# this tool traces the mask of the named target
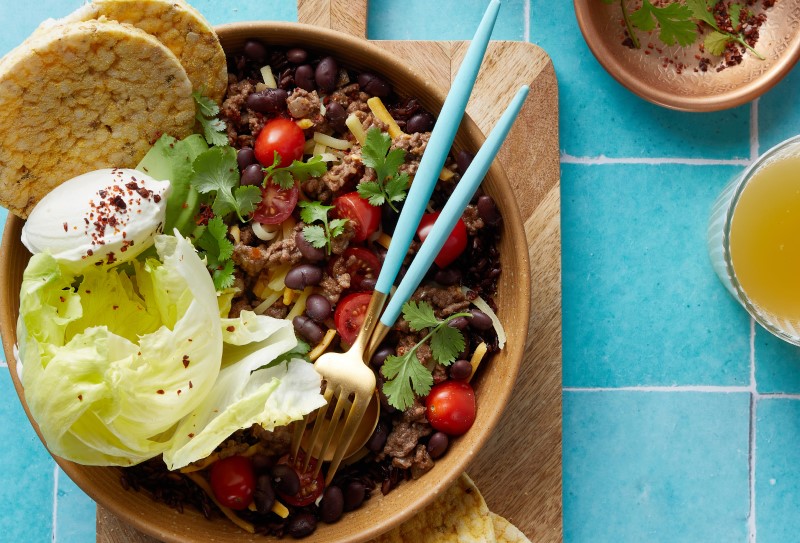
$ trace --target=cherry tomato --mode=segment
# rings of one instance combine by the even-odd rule
[[[367,279],[377,280],[381,267],[379,258],[371,250],[361,247],[349,247],[340,258],[342,258],[346,265],[346,270],[351,279],[350,288],[356,291],[368,290],[363,287],[363,283]]]
[[[285,464],[292,468],[297,474],[300,480],[300,491],[295,495],[288,495],[278,492],[280,497],[292,506],[301,507],[311,504],[321,495],[324,489],[324,478],[321,469],[315,478],[312,476],[317,463],[316,459],[312,458],[309,463],[308,470],[303,473],[299,471],[302,467],[304,460],[303,454],[298,454],[297,462],[293,465],[289,459],[289,455],[285,455],[278,460],[278,464]]]
[[[453,436],[464,434],[473,425],[476,415],[476,406],[474,392],[471,386],[467,382],[448,380],[432,387],[426,401],[427,417],[432,427],[437,430]]]
[[[255,487],[255,477],[253,467],[250,459],[242,456],[232,456],[227,458],[219,460],[212,465],[210,472],[210,482],[215,497],[222,505],[235,510],[245,510],[252,501]]]
[[[262,188],[262,199],[260,203],[253,213],[253,218],[260,223],[265,224],[279,224],[288,218],[292,213],[297,205],[299,194],[299,190],[296,184],[291,189],[283,189],[273,183],[268,183],[266,187]]]
[[[365,292],[357,292],[348,295],[338,302],[334,315],[334,321],[338,332],[343,340],[348,344],[352,344],[358,334],[364,320],[371,297],[371,293]]]
[[[459,218],[454,228],[446,240],[442,248],[434,261],[440,268],[444,268],[458,258],[465,249],[467,245],[467,230],[463,220]],[[439,212],[424,214],[417,230],[417,236],[424,242],[439,215]]]
[[[276,118],[265,124],[257,138],[254,147],[254,152],[257,160],[264,166],[271,166],[274,162],[274,153],[277,152],[280,157],[279,167],[287,167],[294,161],[302,158],[305,141],[304,133],[293,120],[282,118]]]
[[[368,201],[360,197],[357,192],[351,192],[338,197],[333,202],[338,217],[348,219],[355,230],[353,241],[358,242],[364,241],[372,234],[377,231],[381,221],[381,208],[370,205]]]

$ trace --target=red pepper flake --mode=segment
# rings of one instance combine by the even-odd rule
[[[229,332],[233,332],[235,331],[235,327],[231,325],[232,326],[229,326],[225,329]]]
[[[59,297],[59,298],[62,303],[65,302],[65,298],[62,296]]]
[[[189,381],[189,388],[192,389],[193,387],[192,381]]]
[[[153,201],[156,203],[160,203],[161,199],[161,197],[159,194],[155,194],[154,196],[153,194]]]
[[[116,310],[120,307],[116,305],[113,305],[112,308],[114,310]]]
[[[163,389],[160,389],[156,391],[158,395],[159,394],[161,395],[165,394],[165,391]]]
[[[189,364],[190,364],[190,360],[188,355],[183,355],[182,363],[183,363],[184,368],[188,368]]]
[[[188,436],[190,439],[194,437],[196,435],[193,433],[189,433]]]
[[[83,398],[82,394],[78,394],[77,398],[78,398],[80,402],[81,400],[82,402]]]
[[[182,391],[183,390],[179,389],[176,391],[178,396],[179,395],[180,395]]]
[[[64,231],[67,232],[68,230],[68,224],[69,223],[65,222],[63,224]]]

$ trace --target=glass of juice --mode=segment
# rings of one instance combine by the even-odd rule
[[[800,135],[781,143],[768,151],[728,184],[714,205],[708,228],[708,250],[714,269],[730,293],[741,303],[760,325],[778,337],[796,345],[800,345]]]

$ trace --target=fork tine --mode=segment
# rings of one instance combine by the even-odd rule
[[[342,431],[339,438],[335,452],[327,471],[325,486],[329,486],[343,458],[345,453],[348,449],[358,426],[361,421],[369,403],[371,397],[364,398],[361,394],[356,394],[353,401]]]
[[[318,409],[312,430],[303,465],[303,472],[307,471],[313,451],[315,447],[318,436],[324,424],[324,421],[332,399],[335,394],[334,387],[330,386],[327,386],[324,393],[326,404]],[[310,415],[305,419],[304,428],[310,421]]]
[[[313,477],[315,478],[318,474],[320,470],[328,448],[334,435],[336,430],[339,426],[340,419],[342,418],[342,413],[349,402],[345,396],[341,392],[338,396],[337,403],[329,425],[328,426],[318,457],[319,459],[314,470]],[[337,444],[336,454],[338,452],[341,445]],[[313,447],[309,447],[309,451],[314,450]]]

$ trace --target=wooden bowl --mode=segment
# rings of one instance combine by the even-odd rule
[[[785,0],[778,2],[766,12],[767,19],[760,29],[760,37],[754,48],[766,59],[760,60],[750,52],[746,53],[741,64],[718,71],[713,67],[704,72],[698,69],[699,38],[695,45],[687,48],[663,47],[662,52],[647,48],[647,42],[664,45],[640,31],[637,35],[643,39],[641,49],[630,48],[622,43],[626,36],[619,2],[608,5],[599,0],[574,0],[575,13],[586,43],[602,66],[621,84],[644,99],[667,108],[686,111],[714,111],[735,107],[755,99],[778,83],[792,68],[800,56],[800,0]],[[673,65],[664,66],[664,58],[677,58],[686,65],[680,74]]]
[[[378,491],[358,510],[348,513],[337,524],[320,523],[316,532],[306,542],[355,542],[366,541],[398,525],[423,508],[442,492],[466,469],[480,448],[489,438],[510,396],[522,358],[530,311],[530,287],[528,252],[523,225],[509,182],[496,160],[486,177],[484,188],[495,200],[504,218],[500,249],[503,268],[496,300],[508,337],[506,347],[476,375],[477,420],[467,434],[454,440],[447,454],[437,462],[434,468],[417,481],[406,481],[385,497]],[[182,514],[153,500],[144,492],[126,491],[121,487],[117,468],[83,466],[55,457],[58,464],[95,501],[138,530],[167,542],[209,541],[238,543],[264,541],[264,536],[246,534],[221,516],[208,521],[198,512],[188,507]],[[343,65],[384,74],[401,95],[417,97],[428,110],[438,113],[446,94],[412,71],[405,62],[361,40],[339,33],[307,25],[259,22],[222,25],[216,29],[226,51],[239,51],[247,37],[258,38],[269,44],[290,45],[332,53]],[[9,368],[16,390],[29,417],[13,354],[22,273],[30,256],[20,242],[22,219],[11,216],[6,223],[0,255],[0,331]],[[472,120],[465,116],[455,142],[455,148],[477,151],[484,137]]]

